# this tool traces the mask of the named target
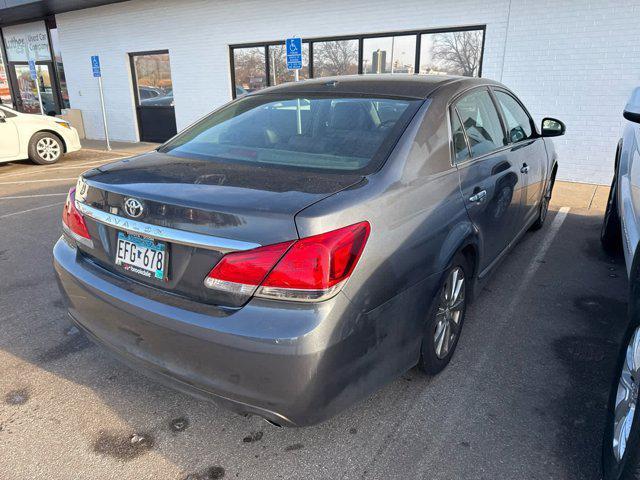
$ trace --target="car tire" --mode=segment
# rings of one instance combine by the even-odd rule
[[[555,181],[555,174],[554,172],[546,188],[546,190],[541,200],[539,209],[539,213],[538,217],[531,227],[531,230],[538,230],[542,228],[546,219],[552,194]]]
[[[638,387],[640,383],[640,325],[634,322],[626,332],[619,355],[614,379],[610,391],[602,454],[602,471],[604,480],[640,480],[640,407],[638,403]],[[628,377],[623,383],[623,375]],[[632,385],[628,384],[630,378]]]
[[[47,165],[55,163],[62,157],[64,150],[62,142],[57,135],[47,132],[38,132],[31,137],[28,148],[28,153],[30,160],[37,164],[43,165]]]
[[[600,238],[603,248],[608,252],[613,254],[621,252],[622,242],[621,226],[617,201],[617,196],[615,193],[617,189],[617,175],[614,175],[611,186],[602,225]]]
[[[451,265],[444,274],[437,294],[432,303],[425,326],[421,348],[419,366],[426,374],[435,375],[444,369],[450,361],[457,345],[465,318],[467,302],[471,292],[470,275],[471,269],[466,258],[459,253],[454,256]],[[457,287],[461,278],[462,283]]]

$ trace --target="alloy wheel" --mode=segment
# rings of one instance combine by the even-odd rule
[[[465,278],[463,269],[460,267],[455,267],[449,274],[442,289],[436,315],[435,329],[433,338],[436,356],[440,359],[445,358],[451,350],[459,333],[462,318],[465,306]]]
[[[36,150],[39,156],[44,160],[49,162],[54,161],[60,156],[61,150],[59,143],[50,137],[44,137],[39,140],[36,145]]]
[[[638,402],[640,363],[640,327],[637,327],[628,345],[624,362],[621,370],[615,402],[613,436],[612,440],[613,444],[613,451],[616,458],[619,462],[623,457],[625,452]]]

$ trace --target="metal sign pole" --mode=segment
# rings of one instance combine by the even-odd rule
[[[35,60],[29,60],[28,62],[30,73],[31,79],[35,82],[38,100],[41,114],[44,115],[44,109],[42,101],[41,90],[40,91],[39,81],[37,69],[36,62]]]
[[[37,75],[36,76],[35,80],[37,91],[38,99],[39,101],[41,114],[43,115],[45,114],[44,111],[42,100],[41,91],[39,85],[39,79]]]
[[[111,147],[110,145],[108,129],[106,112],[104,100],[103,89],[101,76],[99,76],[98,79],[99,86],[100,100],[102,112],[103,121],[106,143],[106,147],[107,151],[111,151]]]
[[[301,113],[301,108],[300,99],[298,96],[297,101],[297,134],[300,135],[302,134]],[[294,76],[295,82],[299,82],[299,70],[295,68],[294,72]]]
[[[101,72],[100,60],[98,55],[91,56],[91,63],[93,76],[98,79],[99,90],[100,100],[104,130],[106,143],[106,147],[107,151],[111,151],[111,147],[109,139],[107,120],[105,105],[104,100],[102,79]]]
[[[299,82],[299,71],[302,67],[302,40],[298,37],[293,37],[285,39],[286,53],[287,70],[294,70],[294,78],[295,82]],[[297,127],[297,135],[302,135],[301,108],[300,98],[296,98],[296,102],[297,108],[296,107]]]

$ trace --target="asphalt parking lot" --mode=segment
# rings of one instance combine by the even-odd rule
[[[418,478],[431,479],[597,479],[606,400],[618,345],[625,323],[627,289],[623,262],[602,252],[598,238],[602,211],[598,202],[572,203],[572,194],[557,191],[546,226],[540,231],[528,234],[501,265],[470,308],[459,346],[450,366],[436,378],[428,378],[415,369],[342,414],[318,426],[300,429],[278,429],[256,417],[245,418],[153,383],[114,360],[105,350],[90,343],[68,322],[54,278],[51,250],[60,233],[60,214],[65,195],[79,173],[114,157],[105,153],[82,151],[70,155],[57,165],[43,167],[20,161],[0,167],[0,479],[187,479],[224,478],[257,479],[345,478],[354,479]]]

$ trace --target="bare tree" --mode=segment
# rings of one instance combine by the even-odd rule
[[[316,76],[340,75],[357,73],[358,49],[356,41],[329,41],[320,43],[314,44],[314,56]]]
[[[247,48],[245,49],[237,49],[234,53],[234,60],[236,84],[242,86],[250,90],[257,86],[252,84],[259,79],[263,78],[265,74],[265,64],[264,49],[260,48]]]
[[[435,63],[440,62],[440,68],[444,67],[449,73],[467,76],[475,76],[478,72],[481,53],[482,31],[466,31],[436,34],[434,37],[432,52],[432,58]]]

